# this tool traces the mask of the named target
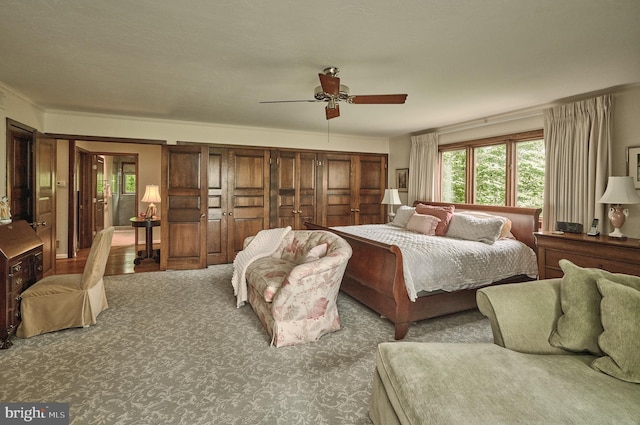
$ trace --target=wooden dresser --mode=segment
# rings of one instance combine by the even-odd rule
[[[562,277],[563,273],[558,264],[560,259],[566,259],[581,267],[600,268],[612,272],[630,274],[640,276],[640,240],[631,238],[623,240],[608,237],[607,235],[591,236],[584,234],[574,234],[570,233],[558,234],[550,232],[539,232],[535,234],[538,253],[539,279]]]
[[[21,293],[41,278],[43,273],[43,243],[26,221],[17,221],[12,223],[0,225],[0,284],[3,288],[0,288],[0,349],[8,348],[13,344],[8,340],[15,332],[20,322],[19,304]]]

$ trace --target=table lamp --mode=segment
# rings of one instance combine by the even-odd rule
[[[618,238],[623,238],[627,237],[620,230],[629,214],[629,210],[622,208],[621,204],[636,204],[640,203],[640,199],[634,187],[632,177],[616,176],[609,176],[608,183],[605,192],[598,202],[601,203],[614,204],[609,210],[608,216],[614,228],[613,232],[609,233],[609,237]]]
[[[399,197],[398,189],[385,189],[384,196],[382,200],[381,204],[389,205],[388,214],[388,220],[392,222],[395,215],[393,209],[393,205],[401,205],[402,203]]]
[[[151,219],[157,216],[157,208],[154,202],[160,202],[161,200],[159,192],[159,189],[157,185],[147,185],[145,191],[144,195],[141,202],[149,202],[149,204],[146,213],[146,218]]]

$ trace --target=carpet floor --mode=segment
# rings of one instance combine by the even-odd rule
[[[0,351],[0,400],[14,402],[69,402],[71,424],[253,424],[370,424],[368,409],[377,343],[393,340],[394,329],[391,323],[342,293],[337,301],[343,328],[312,343],[289,347],[276,348],[269,345],[270,340],[249,305],[237,309],[230,282],[232,265],[220,265],[201,270],[155,272],[104,277],[110,308],[100,315],[95,326],[51,333],[24,340],[13,337],[14,347]],[[490,324],[477,310],[419,322],[411,326],[406,341],[465,342],[492,342]]]

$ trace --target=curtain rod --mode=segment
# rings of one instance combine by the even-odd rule
[[[453,126],[450,128],[445,128],[442,130],[437,130],[435,131],[437,135],[449,134],[457,132],[479,128],[491,125],[500,124],[518,120],[542,116],[543,115],[543,111],[537,111],[532,113],[521,115],[509,117],[505,117],[500,119],[496,119],[486,118],[472,124]]]

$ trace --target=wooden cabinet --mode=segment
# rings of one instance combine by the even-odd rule
[[[20,322],[19,308],[20,294],[43,276],[43,243],[26,221],[21,221],[0,225],[0,283],[4,286],[0,291],[0,349],[8,348],[12,345],[9,339],[17,328]]]
[[[184,145],[163,146],[162,224],[161,269],[203,268],[208,265],[230,263],[242,248],[245,238],[256,234],[263,229],[290,226],[294,229],[304,229],[304,221],[330,226],[381,223],[385,221],[385,208],[381,203],[387,179],[387,154],[358,154],[282,149],[267,149],[214,145]]]
[[[271,227],[283,227],[290,226],[295,230],[304,229],[304,221],[316,222],[317,190],[317,172],[318,164],[316,152],[273,151],[271,155]]]
[[[355,155],[331,153],[320,154],[321,177],[320,194],[320,224],[327,226],[338,226],[383,223],[385,219],[385,211],[381,201],[386,187],[387,175],[387,166],[386,155]]]
[[[625,240],[616,239],[603,235],[593,237],[585,234],[573,234],[569,233],[559,234],[548,232],[539,232],[535,235],[538,251],[539,279],[562,277],[563,273],[558,264],[560,259],[566,259],[581,267],[600,268],[612,272],[630,274],[640,276],[640,240],[629,238]]]

